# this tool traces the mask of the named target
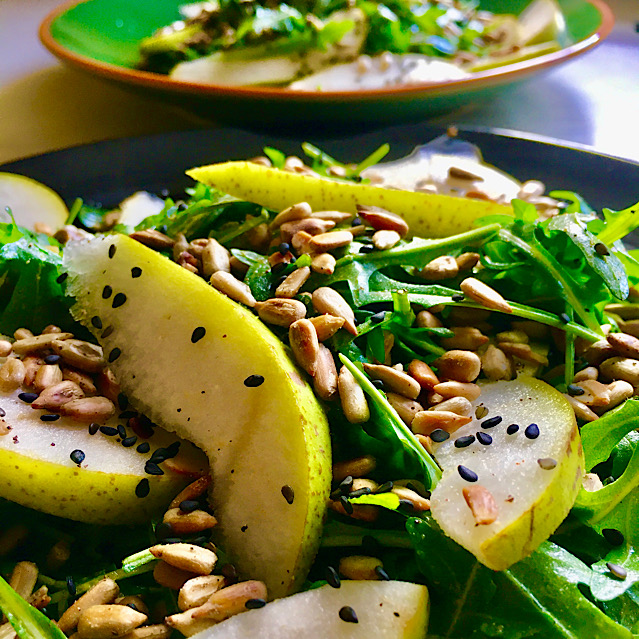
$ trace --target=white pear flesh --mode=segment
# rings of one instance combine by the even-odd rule
[[[247,637],[259,637],[263,639],[316,639],[324,636],[333,639],[421,639],[426,637],[429,608],[428,590],[425,586],[406,582],[390,581],[342,581],[339,590],[327,585],[272,602],[260,609],[248,611],[235,616],[195,635],[199,639],[243,639]],[[345,606],[352,607],[357,617],[358,623],[347,622],[341,619],[338,612]]]
[[[2,212],[2,221],[8,222],[10,220],[6,212],[7,208],[10,209],[17,224],[32,231],[36,223],[47,225],[54,231],[62,227],[67,219],[69,212],[66,205],[60,196],[50,188],[37,181],[22,175],[4,172],[0,172],[0,212]]]
[[[149,439],[139,438],[137,444],[147,441],[150,445],[149,453],[138,453],[136,446],[123,447],[118,436],[108,436],[100,432],[91,436],[87,426],[64,416],[53,422],[46,422],[39,419],[46,411],[35,409],[18,398],[19,389],[11,393],[0,393],[0,406],[5,413],[0,422],[0,476],[0,496],[33,509],[69,519],[98,524],[140,523],[162,514],[171,500],[194,477],[166,469],[163,475],[149,475],[144,472],[145,464],[157,448],[165,447],[179,439],[157,427]],[[136,487],[144,477],[149,480],[149,494],[142,499],[136,495]],[[127,423],[116,415],[102,425],[112,427]],[[86,456],[78,465],[69,456],[75,450],[81,450]],[[182,442],[180,448],[193,447],[189,442]],[[127,428],[127,437],[134,434]]]
[[[68,292],[77,299],[71,313],[90,328],[92,316],[99,316],[103,327],[113,326],[113,332],[105,338],[96,333],[119,383],[132,405],[157,423],[194,443],[209,456],[213,481],[211,500],[218,523],[217,541],[244,577],[265,581],[271,597],[283,596],[300,588],[316,552],[330,489],[331,471],[330,441],[326,414],[290,358],[280,340],[251,312],[214,289],[207,282],[125,235],[89,239],[65,248],[65,265],[69,269]],[[108,284],[117,293],[126,295],[125,303],[114,309],[111,298],[103,300],[103,287]],[[251,384],[252,375],[264,377],[262,384]],[[117,348],[122,354],[113,360]]]
[[[366,62],[356,61],[332,66],[292,83],[290,87],[292,90],[315,91],[344,91],[381,89],[397,86],[460,80],[470,75],[456,65],[437,58],[419,54],[393,55],[389,62],[385,56],[369,57]],[[362,65],[370,66],[364,70]]]
[[[574,413],[567,401],[559,392],[541,380],[522,376],[515,380],[483,384],[481,396],[473,404],[489,409],[486,416],[472,421],[454,432],[448,440],[433,445],[433,454],[443,469],[443,476],[433,492],[431,500],[432,514],[444,532],[475,555],[481,563],[495,570],[503,570],[529,554],[557,528],[567,515],[579,490],[584,472],[583,452]],[[493,523],[478,525],[462,493],[463,489],[480,485],[492,494],[498,509],[497,519]],[[468,447],[455,448],[455,439],[482,432],[492,437],[492,444],[484,445],[476,440]],[[458,469],[460,464],[477,474],[477,482],[470,482],[462,478]],[[538,425],[540,435],[535,439],[528,438],[524,432],[532,422]],[[503,420],[496,426],[484,429],[481,424],[499,415]],[[515,434],[507,434],[507,427],[512,424],[520,425]],[[555,460],[556,467],[549,469],[542,467],[552,465],[548,460]]]

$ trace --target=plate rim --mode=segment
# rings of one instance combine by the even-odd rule
[[[565,48],[526,60],[473,74],[470,78],[393,87],[384,89],[360,89],[352,91],[292,91],[284,88],[270,87],[239,87],[172,79],[161,74],[132,69],[111,63],[102,62],[70,50],[58,42],[52,34],[52,25],[58,18],[75,7],[96,0],[67,0],[47,14],[37,31],[41,43],[58,59],[80,69],[106,79],[134,86],[176,94],[236,100],[268,99],[291,103],[316,102],[365,102],[384,101],[396,98],[409,99],[432,95],[443,96],[459,94],[461,89],[471,91],[504,84],[569,60],[593,48],[609,36],[615,23],[613,12],[604,0],[581,0],[595,7],[601,18],[599,25],[592,33]]]
[[[214,135],[225,135],[237,132],[258,138],[274,138],[278,140],[285,139],[291,142],[300,144],[307,139],[298,134],[292,137],[283,133],[248,130],[237,126],[230,125],[210,128],[193,128],[134,135],[127,135],[78,143],[0,162],[0,171],[6,171],[15,165],[34,160],[42,159],[79,150],[117,144],[140,143],[156,139],[160,140],[168,136],[195,135],[204,133]],[[626,164],[632,167],[639,167],[639,161],[599,150],[595,146],[536,133],[507,128],[473,124],[456,124],[452,122],[449,126],[454,126],[460,133],[481,134],[507,139],[523,140],[556,148],[583,153]],[[342,143],[354,138],[374,136],[382,136],[384,132],[409,128],[412,124],[396,124],[377,128],[370,131],[359,131],[352,134],[340,136]],[[448,128],[444,125],[426,122],[419,122],[412,125],[430,129],[434,133],[444,134]],[[306,138],[320,138],[319,142],[327,139],[334,140],[333,136],[317,136],[307,135]]]

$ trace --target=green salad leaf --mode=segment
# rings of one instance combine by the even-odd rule
[[[4,613],[20,639],[65,639],[65,634],[44,614],[29,604],[13,590],[9,584],[0,576],[0,608]]]
[[[444,536],[430,517],[408,519],[407,529],[416,549],[418,563],[431,593],[433,612],[428,635],[456,639],[498,637],[504,639],[552,638],[581,639],[630,639],[633,633],[609,617],[591,600],[587,587],[600,576],[569,552],[550,542],[545,542],[529,557],[518,562],[506,571],[494,572],[478,563],[472,555]]]

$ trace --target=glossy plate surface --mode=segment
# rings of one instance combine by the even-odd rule
[[[405,156],[417,145],[423,144],[444,133],[442,129],[420,124],[387,128],[363,135],[333,139],[320,139],[311,135],[301,139],[267,136],[230,128],[179,132],[136,138],[113,140],[70,148],[5,164],[0,170],[20,173],[40,181],[56,190],[70,205],[77,196],[88,202],[114,206],[135,191],[143,189],[159,194],[182,195],[184,188],[194,183],[184,173],[188,168],[209,163],[250,158],[261,153],[265,145],[277,148],[288,154],[303,155],[299,144],[304,141],[311,142],[340,161],[357,163],[387,141],[392,148],[386,160]],[[639,163],[604,155],[587,148],[568,147],[550,139],[527,137],[512,131],[496,130],[460,129],[460,137],[477,145],[482,151],[485,161],[511,174],[519,180],[538,179],[544,182],[548,190],[561,189],[577,191],[597,210],[607,207],[614,209],[625,208],[639,201]]]
[[[614,19],[610,10],[603,0],[558,0],[565,19],[569,45],[558,51],[528,60],[473,74],[467,79],[378,90],[341,92],[293,91],[277,88],[232,87],[174,80],[163,75],[135,70],[139,41],[158,28],[179,18],[178,6],[186,0],[155,0],[151,2],[136,0],[73,0],[55,9],[41,24],[40,37],[44,45],[61,60],[88,72],[131,88],[146,91],[215,119],[232,123],[260,122],[278,124],[307,122],[376,124],[407,121],[454,108],[474,99],[484,98],[500,88],[580,55],[602,41],[611,31]],[[519,13],[530,0],[481,0],[481,7],[497,12]]]

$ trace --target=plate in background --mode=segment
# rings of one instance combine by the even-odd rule
[[[97,76],[191,109],[210,119],[245,125],[290,128],[292,124],[321,123],[324,129],[352,124],[373,125],[415,121],[426,116],[451,110],[470,101],[485,99],[500,88],[562,63],[586,52],[608,36],[615,20],[604,0],[558,0],[564,16],[571,44],[560,50],[528,60],[473,74],[465,79],[377,90],[331,92],[295,91],[280,88],[232,87],[175,80],[161,74],[139,71],[133,68],[138,57],[138,42],[158,28],[179,18],[178,6],[186,0],[155,0],[151,2],[136,0],[72,0],[55,9],[41,24],[40,37],[44,45],[61,60]],[[518,13],[529,0],[482,0],[480,6],[489,10]]]

